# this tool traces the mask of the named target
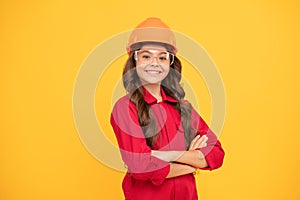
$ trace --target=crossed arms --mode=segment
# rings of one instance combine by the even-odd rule
[[[158,185],[162,184],[165,178],[169,178],[191,173],[195,172],[197,168],[212,170],[219,168],[222,165],[224,156],[224,152],[219,141],[215,134],[211,131],[207,125],[194,109],[192,110],[191,123],[192,127],[203,137],[198,136],[191,142],[190,147],[187,151],[160,151],[152,150],[146,143],[145,136],[139,124],[137,110],[134,104],[130,102],[128,97],[123,97],[115,105],[111,115],[110,121],[116,136],[121,154],[123,160],[133,178],[140,180],[151,181],[154,185]]]
[[[195,172],[198,168],[203,168],[208,167],[205,157],[201,151],[197,150],[198,149],[207,146],[207,142],[208,138],[206,135],[201,136],[201,138],[198,134],[192,141],[190,145],[189,150],[185,151],[162,151],[152,150],[151,152],[152,156],[156,157],[167,162],[170,162],[170,170],[166,178],[170,178],[187,174]]]

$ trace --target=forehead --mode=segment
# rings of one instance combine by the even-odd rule
[[[148,45],[143,45],[141,49],[142,50],[150,50],[163,51],[167,51],[167,50],[164,46],[156,44],[146,44]]]

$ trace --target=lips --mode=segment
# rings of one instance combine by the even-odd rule
[[[159,70],[158,70],[145,70],[146,73],[151,74],[159,74],[163,72]]]

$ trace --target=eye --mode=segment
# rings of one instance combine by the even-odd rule
[[[149,59],[151,57],[148,55],[143,55],[142,58],[145,59]]]
[[[148,52],[140,52],[139,57],[144,60],[148,60],[151,59],[151,54]]]
[[[163,61],[167,60],[168,59],[164,56],[162,56],[158,58]]]

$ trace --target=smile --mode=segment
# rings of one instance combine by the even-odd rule
[[[163,73],[161,71],[157,70],[145,70],[146,73],[153,74],[158,74]]]

